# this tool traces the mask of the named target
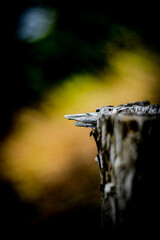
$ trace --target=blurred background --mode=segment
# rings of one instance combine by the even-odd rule
[[[39,230],[46,229],[54,234],[63,231],[71,235],[74,229],[82,233],[90,232],[95,233],[100,232],[101,218],[100,207],[101,201],[99,187],[100,179],[98,165],[94,160],[97,150],[93,139],[89,137],[90,129],[74,128],[74,123],[64,119],[64,114],[70,114],[88,112],[94,112],[97,107],[108,105],[116,105],[128,102],[148,100],[152,103],[160,103],[160,47],[158,7],[150,4],[141,6],[136,4],[125,5],[101,1],[87,5],[81,1],[28,0],[15,0],[6,4],[2,9],[5,13],[3,24],[4,30],[1,36],[2,43],[1,56],[2,67],[0,93],[1,122],[0,127],[0,216],[1,226],[7,227],[16,226],[27,229],[38,228]]]

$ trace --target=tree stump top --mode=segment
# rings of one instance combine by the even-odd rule
[[[81,127],[92,128],[96,128],[98,123],[98,119],[106,116],[123,117],[124,120],[128,119],[133,117],[133,116],[138,118],[139,116],[144,117],[142,116],[149,117],[153,116],[152,117],[156,116],[156,119],[160,114],[160,105],[156,104],[152,104],[151,105],[149,101],[142,101],[138,102],[130,103],[118,105],[117,107],[113,106],[106,106],[97,108],[95,112],[89,113],[91,112],[79,114],[64,115],[66,116],[63,116],[69,120],[75,120],[75,126]]]

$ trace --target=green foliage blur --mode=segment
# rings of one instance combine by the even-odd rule
[[[115,3],[110,1],[99,1],[95,3],[84,3],[80,1],[73,2],[73,1],[31,0],[21,1],[17,0],[9,3],[5,8],[5,14],[3,39],[3,47],[4,53],[2,61],[4,66],[2,70],[1,90],[0,95],[1,121],[0,136],[4,137],[11,125],[12,115],[20,108],[29,104],[36,105],[45,91],[51,87],[58,84],[75,73],[83,73],[88,72],[96,74],[106,68],[108,60],[112,53],[106,52],[105,47],[107,42],[113,42],[118,49],[127,48],[134,48],[134,39],[129,39],[129,45],[121,35],[121,29],[124,28],[133,30],[143,38],[144,44],[148,45],[159,52],[159,36],[158,31],[159,25],[157,9],[155,5],[145,3],[145,5]],[[36,14],[32,21],[27,25],[32,31],[28,38],[23,36],[25,30],[23,29],[20,37],[17,33],[21,25],[26,24],[24,19],[22,23],[22,17],[27,10],[35,8],[46,9],[53,13],[53,20],[49,26],[47,31],[37,38],[32,36],[34,31],[35,36],[37,29],[40,24],[44,25],[44,21],[37,23],[37,26],[31,26],[36,20]]]

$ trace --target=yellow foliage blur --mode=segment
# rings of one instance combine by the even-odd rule
[[[137,47],[137,51],[122,50],[116,53],[110,60],[110,68],[96,75],[83,74],[79,75],[75,75],[67,79],[62,84],[46,93],[39,109],[26,108],[15,116],[15,126],[13,131],[4,142],[1,147],[1,153],[4,160],[1,166],[3,177],[12,182],[15,190],[23,201],[32,202],[39,208],[42,215],[45,215],[69,210],[77,206],[87,205],[100,206],[99,179],[99,174],[98,165],[94,160],[96,153],[96,146],[94,140],[89,138],[89,129],[74,127],[74,122],[64,119],[64,114],[70,114],[96,111],[97,107],[108,105],[117,105],[123,103],[135,101],[149,100],[153,103],[159,103],[160,100],[159,95],[160,78],[159,59],[152,51]]]

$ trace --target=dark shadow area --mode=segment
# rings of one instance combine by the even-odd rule
[[[79,206],[67,212],[64,212],[60,214],[54,214],[54,215],[43,219],[39,219],[39,213],[36,209],[34,204],[22,202],[16,194],[11,185],[7,183],[1,182],[0,188],[1,192],[0,209],[1,214],[0,221],[2,233],[3,231],[7,237],[10,232],[8,229],[12,230],[12,236],[17,236],[21,235],[30,236],[35,233],[37,237],[45,236],[51,237],[59,236],[64,238],[64,234],[67,237],[85,236],[92,236],[100,234],[101,230],[101,212],[99,208],[95,208],[87,206],[83,207]]]

